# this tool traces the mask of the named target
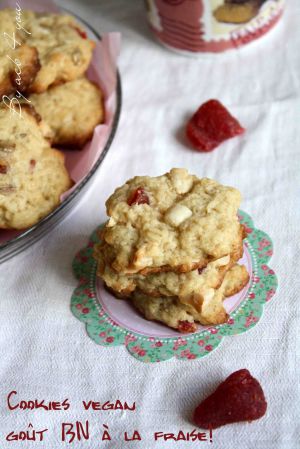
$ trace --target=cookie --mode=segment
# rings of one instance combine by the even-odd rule
[[[36,13],[30,14],[25,23],[26,28],[31,34],[26,39],[27,44],[37,49],[41,67],[34,81],[30,87],[30,92],[41,93],[48,89],[48,87],[61,83],[73,80],[83,75],[87,69],[92,59],[92,53],[95,46],[94,42],[84,37],[84,31],[78,23],[72,17],[67,15],[47,14],[41,14]]]
[[[0,46],[0,97],[7,96],[17,91],[24,92],[29,88],[40,68],[40,65],[36,48],[23,44],[16,31],[16,25],[12,16],[8,10],[0,10],[0,27],[1,31]]]
[[[223,285],[224,293],[225,297],[228,297],[232,296],[240,291],[246,286],[249,281],[249,275],[245,267],[242,265],[235,264],[231,269],[230,271],[230,275],[226,276],[225,276]]]
[[[237,217],[237,213],[241,198],[239,191],[234,188],[224,186],[215,181],[206,178],[200,179],[190,174],[184,169],[173,169],[167,174],[157,177],[135,177],[116,190],[106,202],[107,214],[111,217],[107,223],[102,233],[103,240],[109,245],[112,261],[111,265],[114,270],[123,274],[138,273],[144,274],[165,271],[187,272],[197,268],[205,267],[210,261],[224,257],[237,251],[240,246],[241,227]]]
[[[123,297],[129,296],[137,287],[144,294],[155,297],[166,296],[176,296],[183,300],[192,299],[194,303],[201,302],[205,293],[208,288],[218,288],[221,284],[227,270],[229,269],[242,257],[243,251],[242,238],[239,250],[232,254],[211,262],[202,270],[194,270],[186,273],[166,272],[156,273],[145,276],[139,274],[127,275],[123,275],[114,271],[109,265],[109,259],[106,253],[107,245],[96,245],[94,251],[94,256],[98,264],[97,275],[102,278],[107,286]]]
[[[45,127],[39,120],[39,116],[30,108],[22,105],[21,116],[17,113],[11,113],[7,107],[1,105],[0,110],[0,229],[23,229],[35,224],[59,205],[60,201],[60,195],[71,187],[72,183],[64,165],[64,157],[62,153],[50,147],[48,140],[44,136]]]
[[[194,316],[189,309],[189,307],[185,306],[179,302],[177,298],[172,297],[168,298],[156,298],[150,297],[137,291],[133,294],[132,303],[135,307],[147,320],[160,322],[183,333],[191,333],[196,331],[197,327]]]
[[[249,276],[245,267],[239,265],[235,265],[226,273],[223,283],[219,289],[213,289],[206,297],[203,302],[200,311],[188,304],[184,304],[179,301],[177,297],[162,298],[156,298],[150,297],[138,291],[135,291],[132,298],[132,303],[146,319],[161,322],[172,328],[176,329],[184,333],[194,332],[196,329],[196,322],[206,325],[216,325],[226,322],[228,318],[226,311],[223,305],[224,298],[233,295],[242,289],[249,282]]]
[[[189,310],[193,311],[193,315],[197,321],[199,321],[202,325],[219,324],[226,322],[228,318],[223,303],[224,298],[229,297],[237,293],[245,287],[249,280],[249,275],[245,267],[246,266],[236,264],[226,272],[224,279],[220,287],[216,289],[207,289],[203,298],[202,303],[196,302],[193,297],[187,298],[181,298],[180,303],[189,308]],[[196,313],[200,314],[197,319]]]
[[[101,91],[96,85],[85,78],[81,78],[53,87],[41,94],[33,94],[28,97],[37,111],[52,130],[52,138],[53,144],[76,147],[81,147],[92,137],[95,126],[102,122],[104,118],[103,100]]]
[[[22,28],[16,32],[16,37],[20,43],[36,49],[40,66],[38,71],[28,90],[35,93],[40,93],[45,91],[51,86],[73,80],[82,76],[85,72],[90,64],[95,43],[87,38],[85,32],[74,18],[68,15],[44,13],[38,13],[27,10],[22,10],[21,19]],[[15,22],[15,10],[9,9],[0,11],[3,14],[10,15],[11,19]]]

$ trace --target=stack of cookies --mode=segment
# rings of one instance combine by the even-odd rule
[[[167,174],[157,177],[135,177],[116,190],[106,203],[109,219],[101,233],[101,243],[96,246],[94,256],[98,263],[98,274],[110,290],[119,298],[128,298],[146,319],[159,321],[181,332],[195,332],[197,322],[204,325],[225,323],[228,318],[223,305],[224,298],[240,291],[248,282],[249,276],[244,266],[236,264],[243,254],[243,243],[244,231],[238,220],[237,214],[241,198],[237,189],[221,185],[215,181],[206,178],[200,179],[183,169],[173,169]]]
[[[95,126],[102,122],[104,117],[103,98],[100,88],[86,78],[85,73],[90,64],[95,43],[88,39],[85,32],[72,16],[57,14],[43,14],[18,9],[0,9],[0,27],[2,34],[0,41],[0,94],[2,101],[0,108],[0,228],[11,229],[22,229],[34,224],[54,209],[60,202],[60,195],[71,187],[72,183],[65,168],[63,155],[50,146],[61,146],[80,149],[92,136]]]

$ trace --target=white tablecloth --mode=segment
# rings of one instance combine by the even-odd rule
[[[218,383],[233,371],[246,367],[262,384],[269,404],[266,417],[256,422],[225,427],[213,432],[213,443],[177,442],[179,448],[191,447],[289,449],[300,448],[299,341],[300,316],[299,299],[299,255],[300,185],[299,181],[300,43],[300,5],[298,0],[290,0],[283,21],[263,39],[239,51],[196,59],[186,58],[166,50],[153,40],[146,23],[143,2],[136,0],[64,0],[59,2],[84,18],[101,32],[122,31],[122,49],[119,62],[123,88],[123,109],[117,135],[88,192],[68,218],[45,238],[30,249],[0,266],[0,346],[1,350],[0,367],[1,400],[0,407],[0,448],[17,447],[65,448],[60,439],[60,423],[89,420],[92,431],[90,442],[75,443],[77,448],[153,448],[174,447],[174,442],[155,443],[152,437],[154,431],[177,432],[181,429],[187,432],[194,428],[190,421],[192,411],[198,402],[214,389]],[[92,231],[105,218],[104,201],[115,187],[136,174],[159,175],[174,167],[187,167],[197,175],[211,177],[240,189],[243,195],[242,209],[251,214],[257,226],[270,234],[274,242],[275,252],[270,264],[279,277],[279,288],[275,298],[267,305],[261,322],[250,331],[235,337],[227,337],[220,347],[205,359],[184,362],[173,359],[163,363],[145,364],[132,358],[123,347],[107,348],[96,345],[87,335],[84,326],[70,313],[70,298],[76,285],[71,268],[73,256],[86,242]],[[180,129],[189,114],[208,98],[219,98],[248,130],[244,137],[227,142],[214,152],[206,154],[190,150],[182,142]],[[69,400],[71,404],[69,411],[7,411],[6,396],[12,390],[17,390],[19,399]],[[137,403],[137,412],[84,412],[81,400],[103,401],[119,399]],[[26,430],[30,422],[36,430],[49,429],[43,443],[24,442],[7,443],[4,436],[11,431]],[[121,438],[123,431],[140,430],[143,442],[124,443]],[[102,424],[108,424],[112,442],[101,442]]]

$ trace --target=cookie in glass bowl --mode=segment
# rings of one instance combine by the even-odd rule
[[[91,139],[95,128],[98,124],[102,123],[104,119],[103,95],[99,87],[84,77],[77,79],[51,88],[40,94],[31,94],[28,99],[50,128],[52,134],[51,138],[54,145],[58,145],[75,148],[81,148],[85,143]]]
[[[33,108],[23,105],[20,112],[21,116],[16,112],[12,114],[6,106],[0,106],[0,229],[24,229],[35,224],[57,207],[60,202],[60,196],[73,185],[64,164],[64,155],[58,150],[51,148],[48,138],[48,129]]]

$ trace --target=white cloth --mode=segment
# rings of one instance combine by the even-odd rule
[[[104,448],[174,447],[174,442],[153,442],[154,431],[174,432],[191,431],[194,427],[190,420],[193,409],[218,383],[235,370],[245,367],[261,381],[268,401],[267,415],[256,423],[227,426],[213,432],[213,443],[179,442],[178,448],[211,447],[218,449],[244,449],[263,448],[294,449],[300,446],[299,341],[300,316],[299,283],[299,184],[300,38],[300,5],[298,0],[290,0],[283,21],[264,38],[238,51],[195,59],[187,58],[168,51],[155,42],[147,27],[143,2],[136,0],[75,0],[58,2],[81,16],[100,32],[122,31],[123,40],[119,64],[123,88],[123,109],[117,135],[88,192],[73,212],[52,232],[29,250],[0,266],[0,347],[1,351],[0,368],[1,402],[0,412],[1,448],[20,447],[5,441],[5,435],[11,431],[26,430],[30,422],[36,430],[49,429],[44,443],[38,443],[39,448],[64,447],[60,440],[60,423],[89,419],[92,431],[90,442],[77,443],[77,447]],[[257,227],[266,231],[273,239],[275,250],[270,265],[279,276],[279,289],[272,301],[266,306],[263,318],[254,329],[236,337],[227,337],[218,349],[204,359],[184,362],[173,359],[166,362],[148,365],[136,360],[128,354],[124,347],[108,348],[96,345],[87,335],[83,324],[70,313],[70,298],[77,283],[72,273],[71,265],[75,252],[83,247],[92,231],[105,218],[104,203],[115,187],[136,174],[159,175],[174,167],[187,167],[197,175],[211,177],[240,189],[243,195],[242,209],[251,214]],[[227,142],[213,152],[206,154],[190,150],[182,140],[182,126],[190,114],[208,98],[216,98],[222,101],[247,129],[245,136]],[[18,399],[43,399],[61,401],[68,397],[72,407],[67,411],[7,411],[5,397],[12,390],[18,390]],[[81,400],[105,401],[118,399],[137,402],[137,412],[84,412]],[[143,442],[123,443],[121,436],[124,431],[140,430]],[[101,442],[102,423],[109,425],[112,442]],[[23,442],[23,448],[37,447],[35,443]]]

